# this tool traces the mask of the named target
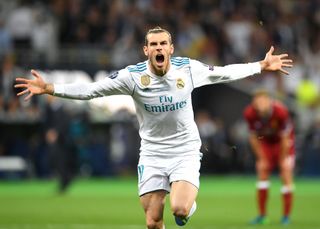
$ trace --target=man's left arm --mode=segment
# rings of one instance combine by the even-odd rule
[[[261,73],[261,71],[280,71],[288,75],[288,72],[283,68],[288,67],[288,68],[292,67],[292,60],[287,58],[288,56],[287,54],[273,55],[274,50],[273,45],[266,54],[264,60],[252,63],[238,64],[234,64],[223,66],[211,66],[207,65],[195,60],[191,60],[191,73],[195,88],[210,84],[231,82],[232,81],[238,80],[252,75]]]
[[[280,141],[280,153],[279,157],[280,161],[284,160],[289,154],[290,144],[291,141],[290,136],[288,132],[282,132],[280,138],[281,138]]]
[[[283,68],[287,67],[290,68],[294,65],[292,65],[292,60],[288,58],[288,54],[273,55],[274,49],[274,48],[272,45],[270,49],[266,54],[265,59],[259,62],[261,67],[261,70],[270,71],[279,71],[283,73],[288,75],[290,73]]]
[[[286,107],[282,106],[281,106],[277,109],[275,109],[275,112],[278,118],[279,123],[279,127],[280,143],[280,150],[279,154],[280,160],[283,159],[285,159],[289,153],[290,149],[292,143],[291,134],[293,130],[293,127],[290,119],[289,112]]]

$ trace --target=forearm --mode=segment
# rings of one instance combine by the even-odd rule
[[[249,141],[252,149],[254,153],[257,158],[261,158],[263,154],[261,145],[256,134],[250,134]]]
[[[237,64],[227,65],[223,67],[215,67],[214,72],[213,70],[214,76],[219,76],[223,78],[219,79],[224,82],[227,82],[237,80],[256,74],[261,73],[261,66],[260,62],[256,62],[252,63],[242,64]]]
[[[53,87],[53,95],[59,97],[82,100],[88,100],[94,98],[104,96],[98,92],[97,87],[94,83],[89,84],[77,83],[73,83],[71,84],[54,84]]]
[[[281,158],[285,158],[288,154],[289,153],[290,141],[289,137],[286,135],[284,136],[282,136],[280,144],[280,156]]]

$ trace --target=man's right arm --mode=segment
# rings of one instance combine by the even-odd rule
[[[263,151],[260,140],[261,137],[257,134],[254,123],[255,123],[253,116],[254,115],[254,111],[252,106],[250,105],[246,107],[243,113],[243,117],[245,120],[248,126],[249,136],[248,140],[255,156],[256,156],[256,159],[260,159],[264,156]]]
[[[257,137],[256,133],[251,132],[249,136],[249,141],[253,151],[254,151],[254,153],[257,159],[259,159],[263,157],[262,147],[261,146],[258,136]]]
[[[34,70],[31,70],[31,74],[35,77],[33,79],[21,78],[16,78],[16,82],[17,82],[14,86],[15,88],[19,88],[23,90],[17,94],[17,96],[21,96],[27,94],[27,95],[24,100],[29,100],[33,95],[50,94],[51,96],[54,92],[54,89],[53,84],[46,83],[38,72]]]
[[[61,97],[72,99],[86,100],[94,98],[99,97],[118,94],[124,94],[131,95],[133,88],[133,82],[128,71],[124,69],[112,75],[112,77],[106,77],[102,80],[91,83],[82,83],[60,84],[54,84],[46,83],[43,79],[39,73],[33,70],[31,72],[35,79],[16,78],[18,83],[14,87],[25,89],[16,95],[20,96],[26,94],[28,94],[25,100],[30,99],[33,95],[44,94],[48,94],[56,96]]]
[[[54,87],[53,84],[50,83],[46,83],[45,88],[45,93],[51,95],[53,95],[54,91]]]

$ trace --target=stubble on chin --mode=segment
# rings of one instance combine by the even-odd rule
[[[162,76],[166,74],[166,69],[161,69],[162,71]]]

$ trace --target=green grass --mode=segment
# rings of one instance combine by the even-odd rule
[[[54,181],[24,181],[8,182],[0,181],[0,229],[103,229],[107,228],[114,229],[129,229],[144,228],[144,216],[137,193],[136,178],[117,178],[119,179],[78,180],[74,183],[68,193],[64,195],[57,195],[56,190],[56,185]],[[202,177],[200,190],[198,198],[198,210],[184,229],[253,229],[257,228],[276,229],[281,228],[304,229],[320,229],[320,180],[296,179],[295,199],[291,225],[283,226],[279,224],[281,213],[280,184],[277,178],[273,177],[268,207],[271,224],[266,226],[249,226],[247,222],[256,215],[255,192],[255,179],[251,177]],[[165,216],[166,228],[179,228],[175,224],[167,202]]]

